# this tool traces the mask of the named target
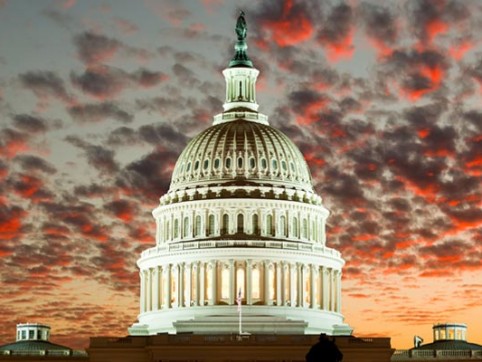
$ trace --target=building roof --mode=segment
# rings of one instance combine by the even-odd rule
[[[467,342],[463,340],[438,340],[434,342],[422,345],[416,348],[413,348],[413,350],[482,350],[482,346],[474,343]]]
[[[19,341],[12,343],[7,344],[0,346],[0,351],[49,351],[54,350],[59,351],[63,350],[64,351],[71,351],[72,349],[68,347],[52,343],[47,341],[41,340],[25,340],[23,341]]]

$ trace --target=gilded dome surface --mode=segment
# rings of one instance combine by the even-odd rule
[[[312,191],[312,184],[310,172],[302,154],[289,138],[281,132],[265,124],[241,119],[236,119],[228,122],[217,124],[207,129],[191,140],[180,156],[174,168],[170,191],[176,191],[198,186],[214,184],[221,184],[234,181],[268,185]]]

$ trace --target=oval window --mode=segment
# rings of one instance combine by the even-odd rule
[[[231,166],[231,158],[227,157],[229,158],[226,158],[225,162],[225,166],[228,170]]]
[[[187,166],[187,167],[186,171],[189,172],[191,167],[191,162],[189,162]]]
[[[254,158],[250,158],[250,166],[253,170],[255,167],[255,160]]]
[[[277,170],[276,169],[278,168],[278,164],[276,159],[273,159],[272,161],[272,165],[273,169]]]
[[[267,162],[265,158],[264,158],[262,159],[261,160],[261,166],[263,170],[267,168]]]
[[[206,161],[205,159],[203,167],[205,171],[206,170],[207,170],[209,165],[209,161],[207,159]]]
[[[243,158],[241,157],[239,157],[237,161],[238,164],[238,168],[242,168],[243,166]]]
[[[283,160],[281,164],[282,164],[282,167],[284,171],[287,171],[287,165],[285,161]]]
[[[199,163],[198,159],[195,163],[194,168],[195,171],[199,169]]]
[[[293,162],[290,162],[290,164],[292,172],[295,172],[295,168]]]
[[[218,169],[220,165],[220,161],[217,157],[217,159],[215,159],[214,164],[214,168],[217,169]]]

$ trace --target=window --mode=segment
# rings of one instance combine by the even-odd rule
[[[225,163],[225,167],[228,169],[230,169],[231,165],[231,158],[227,157],[229,158],[226,158]]]
[[[179,227],[179,222],[177,218],[176,220],[175,218],[174,223],[173,238],[177,238],[178,237]]]
[[[287,165],[285,161],[283,159],[282,162],[282,167],[284,171],[287,171]]]
[[[209,161],[207,160],[205,160],[203,165],[203,169],[206,170],[208,169],[209,165]]]
[[[195,163],[194,169],[195,171],[199,169],[199,161],[198,159]]]
[[[290,164],[291,170],[293,172],[295,172],[295,168],[293,162],[291,160]]]
[[[273,220],[272,215],[267,215],[266,220],[266,234],[268,235],[272,235],[273,233]]]
[[[200,236],[201,232],[201,216],[199,215],[197,215],[195,219],[195,236]]]
[[[250,168],[253,169],[254,169],[256,164],[255,165],[255,160],[254,158],[250,158]]]
[[[261,167],[264,171],[267,167],[267,160],[264,158],[262,158],[261,161]]]
[[[252,220],[253,234],[258,235],[259,233],[259,224],[258,215],[256,214],[254,214],[252,218]]]
[[[214,235],[214,231],[215,223],[214,215],[210,214],[208,220],[208,229],[207,234],[211,236],[212,235]]]
[[[34,335],[35,331],[34,330],[30,330],[28,331],[29,333],[29,339],[33,339],[35,338]]]
[[[220,165],[220,161],[219,158],[216,158],[214,162],[214,168],[217,169],[218,169]]]
[[[191,167],[191,162],[189,162],[187,166],[187,167],[186,171],[189,172]]]
[[[308,238],[308,223],[306,218],[304,218],[303,221],[302,226],[303,224],[302,229],[302,237],[306,239]]]
[[[277,170],[278,168],[278,164],[276,159],[273,159],[272,161],[272,165],[273,169]]]
[[[184,218],[183,229],[184,227],[183,233],[183,237],[187,237],[189,234],[189,218],[187,217]]]
[[[238,233],[242,233],[244,230],[244,215],[242,214],[238,214],[237,219],[237,231]]]
[[[295,216],[293,219],[292,226],[292,230],[293,228],[292,233],[293,237],[298,238],[299,234],[298,233],[298,220]]]
[[[169,221],[166,221],[165,235],[165,239],[168,240],[170,239],[170,225]]]
[[[281,216],[280,219],[280,229],[279,231],[280,235],[285,236],[286,236],[286,220],[285,216]]]
[[[222,230],[222,234],[228,234],[229,232],[229,216],[228,214],[224,214],[223,217],[223,223]]]
[[[238,168],[242,168],[243,166],[243,158],[241,157],[239,157],[237,161],[238,167]]]

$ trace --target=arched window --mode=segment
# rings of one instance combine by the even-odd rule
[[[223,223],[222,230],[222,234],[229,234],[229,216],[228,214],[224,214],[223,217]]]
[[[266,234],[268,235],[272,235],[273,233],[273,218],[271,214],[268,214],[266,218]]]
[[[281,216],[280,219],[280,229],[279,231],[280,235],[285,236],[286,236],[286,220],[285,216]]]
[[[199,215],[197,215],[195,219],[195,236],[200,236],[201,232],[201,216]]]
[[[209,236],[214,235],[215,224],[215,220],[214,215],[210,214],[208,220],[208,228],[207,233]]]
[[[308,223],[306,218],[303,218],[302,227],[302,237],[306,239],[308,238]]]
[[[237,219],[237,232],[239,233],[243,233],[244,229],[244,215],[242,214],[238,214]]]
[[[189,219],[187,216],[184,218],[183,229],[183,237],[188,237],[189,235]]]
[[[298,233],[298,221],[297,217],[295,217],[293,218],[292,227],[292,233],[293,237],[298,238],[299,234]]]
[[[179,235],[179,222],[177,218],[176,220],[175,218],[174,223],[173,238],[177,238]]]
[[[252,221],[253,234],[258,235],[259,233],[259,221],[258,216],[257,214],[253,214]]]

